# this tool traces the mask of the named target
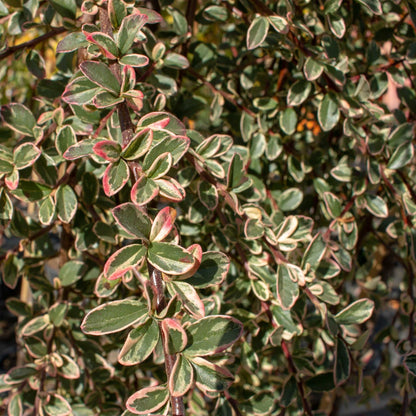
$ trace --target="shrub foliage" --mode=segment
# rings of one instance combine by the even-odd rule
[[[12,288],[21,287],[22,297],[7,299],[8,309],[19,317],[16,332],[21,353],[18,364],[0,377],[1,409],[11,416],[171,415],[259,415],[334,414],[345,395],[367,400],[394,387],[394,414],[416,414],[415,386],[416,356],[414,341],[416,248],[415,81],[416,50],[414,0],[277,0],[148,1],[130,0],[0,0],[2,48],[0,52],[1,129],[0,162],[0,214],[3,239],[1,254],[3,283]]]

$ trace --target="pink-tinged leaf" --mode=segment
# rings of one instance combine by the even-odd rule
[[[14,190],[18,187],[19,181],[19,171],[16,169],[15,168],[12,172],[5,176],[4,181],[5,179],[5,184],[9,190]]]
[[[186,135],[186,129],[183,123],[176,117],[169,113],[165,112],[153,112],[145,115],[139,121],[138,126],[149,127],[155,130],[165,129],[171,132],[176,135],[182,136]],[[158,127],[158,123],[167,123],[163,126]],[[166,122],[166,118],[170,119]]]
[[[126,54],[131,47],[138,33],[147,21],[147,16],[143,14],[133,14],[128,16],[123,19],[118,33],[117,40],[118,47],[122,56]]]
[[[120,94],[120,85],[116,77],[111,71],[107,65],[101,62],[91,61],[85,61],[80,64],[80,68],[84,75],[91,81],[95,84],[105,89],[118,95]]]
[[[120,144],[116,142],[108,140],[104,140],[97,143],[93,146],[93,150],[95,154],[110,162],[116,162],[120,159],[121,148]]]
[[[129,169],[127,164],[124,160],[120,159],[119,161],[110,164],[106,169],[104,173],[103,180],[103,187],[104,191],[107,196],[111,196],[115,194],[122,189],[129,179]]]
[[[109,280],[103,273],[97,278],[94,290],[95,297],[96,296],[100,298],[103,298],[111,296],[116,290],[120,284],[122,279],[120,278]]]
[[[128,65],[134,67],[142,67],[148,65],[150,59],[146,56],[141,54],[127,54],[129,55],[124,55],[119,61],[120,63],[124,65]]]
[[[197,292],[189,283],[178,281],[172,281],[168,283],[171,292],[177,294],[187,312],[195,319],[202,319],[205,315],[205,309],[204,305]]]
[[[165,318],[162,322],[161,326],[163,335],[167,349],[170,354],[175,354],[181,352],[186,346],[188,341],[186,332],[177,319],[169,318]]]
[[[151,222],[148,216],[136,205],[132,203],[125,203],[120,205],[119,205],[112,210],[113,215],[117,222],[125,231],[139,239],[148,240],[151,228]]]
[[[143,415],[153,413],[159,409],[168,401],[169,397],[169,392],[166,385],[160,385],[158,386],[153,386],[142,389],[130,396],[126,402],[126,406],[129,411],[135,414]]]
[[[180,202],[185,198],[186,194],[184,188],[176,180],[172,178],[166,179],[158,179],[153,181],[158,185],[160,195],[172,202]]]
[[[163,21],[163,17],[158,13],[155,11],[154,10],[142,7],[138,7],[137,9],[139,10],[141,14],[143,14],[147,16],[147,21],[146,23],[150,24],[154,24],[159,23]]]
[[[131,199],[135,204],[140,205],[144,205],[148,203],[152,200],[157,196],[159,192],[159,188],[155,180],[148,179],[144,174],[133,186],[131,190]]]
[[[192,255],[187,252],[184,248],[174,244],[161,242],[154,242],[149,245],[148,254],[148,260],[154,267],[167,274],[172,275],[180,275],[189,271],[193,266],[195,261]]]
[[[187,327],[188,340],[190,340],[190,344],[183,352],[188,356],[203,356],[215,354],[223,351],[229,347],[239,339],[243,331],[243,327],[242,323],[233,317],[222,315],[212,315],[201,319],[193,323]]]
[[[118,332],[123,330],[132,325],[141,323],[148,319],[148,312],[146,302],[141,299],[126,298],[128,299],[117,300],[105,303],[93,309],[85,316],[81,325],[81,329],[85,334],[94,335],[100,335]]]
[[[135,134],[127,146],[123,149],[122,156],[125,160],[133,160],[137,159],[145,154],[146,154],[152,143],[153,137],[153,132],[150,128],[146,128],[142,130]]]
[[[153,223],[150,234],[149,239],[151,242],[162,241],[168,235],[174,226],[174,222],[176,218],[176,210],[168,206],[159,211],[159,212],[156,216]]]
[[[122,72],[122,85],[121,89],[122,93],[126,92],[130,90],[134,90],[134,88],[136,84],[136,76],[134,68],[131,66],[127,65],[123,67]]]
[[[144,96],[142,92],[138,90],[129,90],[123,94],[123,96],[126,100],[127,104],[133,111],[138,112],[143,108],[143,98]]]
[[[190,388],[193,384],[194,380],[194,371],[192,366],[190,362],[181,354],[179,354],[173,367],[169,380],[168,386],[170,393],[173,397],[179,397],[185,395]]]
[[[127,246],[120,249],[111,255],[104,265],[104,273],[108,280],[113,280],[118,278],[127,272],[140,264],[146,254],[146,247],[141,244],[132,244]]]
[[[189,278],[195,274],[198,270],[200,266],[202,259],[203,254],[202,249],[202,247],[198,244],[194,244],[187,248],[187,250],[194,258],[195,262],[193,267],[186,273],[180,276],[180,280],[188,279]]]
[[[115,42],[110,36],[104,33],[98,32],[95,32],[86,34],[86,40],[98,46],[101,52],[106,58],[114,60],[119,56],[119,51]]]
[[[15,167],[20,170],[25,168],[34,164],[39,157],[41,153],[40,149],[32,143],[23,143],[17,147],[14,151],[13,155],[14,163]]]
[[[234,379],[233,375],[223,366],[217,365],[201,357],[194,357],[191,361],[194,368],[194,376],[197,386],[204,392],[211,392],[227,390]]]
[[[151,318],[145,322],[132,330],[129,334],[119,354],[118,359],[119,363],[126,366],[136,365],[146,360],[155,348],[159,340],[160,335],[159,328],[157,321]]]

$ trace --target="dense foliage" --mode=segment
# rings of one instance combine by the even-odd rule
[[[1,42],[0,93],[2,125],[0,131],[0,225],[3,233],[1,255],[3,284],[21,288],[22,296],[8,299],[7,306],[19,318],[15,332],[21,352],[17,365],[0,377],[0,411],[13,416],[171,415],[262,415],[335,414],[344,397],[356,396],[363,401],[391,392],[393,414],[416,414],[416,351],[414,346],[416,247],[416,164],[414,158],[416,102],[416,3],[412,0],[275,0],[187,0],[47,0],[0,0]]]

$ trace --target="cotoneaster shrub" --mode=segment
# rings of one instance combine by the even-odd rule
[[[393,391],[392,414],[416,414],[415,387],[416,361],[414,324],[416,222],[415,119],[416,14],[414,1],[346,0],[307,1],[293,0],[157,1],[0,0],[1,42],[0,218],[3,235],[1,257],[3,283],[12,288],[21,287],[22,298],[9,298],[6,305],[19,319],[15,330],[20,351],[18,365],[0,377],[0,411],[12,416],[173,415],[334,415],[342,402],[356,396],[361,402]]]

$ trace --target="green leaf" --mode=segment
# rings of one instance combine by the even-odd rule
[[[12,218],[13,214],[13,204],[10,198],[7,193],[4,189],[0,189],[0,219],[6,220],[10,220]]]
[[[305,80],[299,80],[294,83],[289,89],[287,97],[287,106],[296,106],[302,104],[308,97],[312,89],[312,83]]]
[[[292,308],[297,299],[299,295],[299,286],[298,282],[294,279],[290,269],[286,264],[279,264],[277,271],[277,283],[276,285],[277,297],[281,305],[284,310],[288,310]]]
[[[187,327],[188,339],[188,345],[184,351],[184,353],[187,357],[192,356],[202,356],[215,354],[225,350],[238,340],[242,333],[243,328],[241,323],[233,317],[220,315],[216,316],[212,315],[201,319]]]
[[[36,126],[36,121],[32,113],[28,108],[21,104],[16,103],[12,103],[1,108],[1,115],[5,124],[12,129],[17,132],[24,135],[32,137],[34,135],[33,131]]]
[[[125,329],[134,324],[137,324],[144,321],[148,315],[147,305],[145,300],[132,299],[126,299],[109,302],[99,306],[87,313],[82,322],[81,328],[84,333],[91,335],[100,335],[118,332]]]
[[[118,359],[119,363],[127,366],[139,364],[148,358],[155,348],[159,340],[159,327],[157,322],[153,319],[147,319],[147,321],[134,328],[129,334],[119,354]]]
[[[303,197],[303,193],[301,189],[297,188],[288,188],[280,194],[277,198],[277,202],[280,210],[284,212],[295,210],[302,203]]]
[[[153,132],[150,128],[146,128],[142,130],[135,134],[128,144],[123,150],[121,155],[124,159],[129,160],[133,160],[137,159],[145,154],[149,149],[152,143],[153,137]]]
[[[119,60],[120,63],[124,65],[128,65],[134,67],[142,67],[148,65],[150,59],[146,56],[141,54],[129,54],[124,56]]]
[[[229,165],[228,169],[227,178],[227,188],[232,189],[238,187],[241,183],[243,179],[244,175],[244,165],[242,157],[238,153],[234,153]]]
[[[120,277],[116,279],[109,280],[102,272],[98,278],[95,285],[94,292],[95,295],[100,298],[103,298],[111,296],[114,293],[121,282],[121,277]]]
[[[23,406],[22,395],[18,393],[14,393],[11,397],[7,407],[7,415],[10,416],[21,416],[23,413]]]
[[[32,49],[28,54],[26,58],[26,64],[28,68],[28,69],[33,75],[39,79],[41,79],[45,78],[46,74],[45,66],[45,62],[43,58],[36,50]]]
[[[191,363],[181,354],[178,355],[170,376],[168,385],[171,396],[178,397],[183,396],[190,388],[192,386],[194,379],[194,371]]]
[[[101,62],[91,61],[85,61],[80,64],[80,68],[83,73],[90,81],[99,86],[117,95],[121,94],[120,93],[120,84],[116,77],[111,71],[107,65]]]
[[[169,391],[165,385],[159,385],[157,386],[153,386],[142,389],[132,395],[127,399],[126,406],[128,410],[135,414],[139,414],[146,415],[154,412],[161,408],[169,399]]]
[[[271,392],[260,392],[251,397],[248,401],[241,403],[241,408],[248,414],[258,416],[263,416],[270,415],[274,406],[275,402],[275,398],[273,396]]]
[[[23,169],[34,164],[39,157],[41,153],[40,149],[32,143],[23,143],[14,150],[13,155],[14,163],[15,167],[19,170]]]
[[[88,46],[88,42],[87,41],[84,33],[80,32],[72,32],[59,42],[56,49],[56,53],[66,53],[74,51],[80,48]]]
[[[380,196],[368,194],[365,194],[364,196],[367,203],[366,206],[367,210],[374,215],[381,218],[386,218],[388,215],[388,208],[387,204]]]
[[[212,22],[217,21],[225,22],[226,21],[228,17],[228,13],[226,8],[221,6],[214,5],[210,5],[203,10],[202,14],[205,20],[212,21]]]
[[[77,8],[76,1],[74,0],[49,0],[50,3],[55,10],[63,17],[71,19],[75,19],[76,15]]]
[[[147,241],[149,238],[150,232],[152,225],[150,220],[148,216],[133,203],[125,203],[115,207],[112,211],[113,215],[119,225],[126,231],[136,237]]]
[[[120,249],[111,255],[105,264],[104,269],[104,273],[108,280],[112,280],[117,278],[125,274],[129,270],[137,266],[143,259],[146,254],[146,247],[140,244],[131,244]]]
[[[206,181],[202,181],[198,183],[198,195],[200,200],[205,207],[210,210],[214,210],[218,204],[218,192],[216,187],[212,184]]]
[[[62,95],[62,100],[70,104],[81,105],[90,103],[102,88],[96,85],[98,84],[91,82],[87,77],[81,76],[68,83]]]
[[[220,252],[211,251],[203,253],[201,263],[197,271],[189,278],[185,281],[197,288],[204,288],[216,285],[221,284],[227,275],[230,265],[229,258],[224,254]]]
[[[338,386],[345,382],[350,376],[351,368],[351,361],[348,349],[343,340],[338,337],[336,344],[336,350],[334,364],[334,382],[336,386]]]
[[[381,15],[383,11],[382,12],[382,7],[380,1],[381,0],[355,0],[365,6],[369,11],[377,15]]]
[[[294,400],[297,396],[297,385],[296,380],[294,376],[291,376],[286,382],[283,387],[282,393],[280,397],[279,404],[284,407],[288,407]]]
[[[182,201],[185,197],[185,191],[179,183],[174,179],[170,177],[164,177],[166,178],[161,178],[154,180],[159,188],[160,197],[161,196],[170,201],[174,202],[178,202]]]
[[[318,109],[318,121],[323,131],[328,131],[335,127],[338,122],[340,116],[339,107],[336,97],[333,93],[327,93],[323,99],[320,103]]]
[[[341,215],[342,211],[342,205],[341,201],[337,196],[330,192],[324,192],[323,197],[325,205],[326,208],[329,214],[332,218],[337,218]]]
[[[61,185],[58,189],[55,196],[56,209],[57,215],[60,220],[65,223],[69,223],[73,218],[76,212],[77,208],[77,197],[73,189],[68,185]]]
[[[58,132],[55,143],[56,148],[58,152],[62,155],[66,152],[69,147],[76,144],[76,136],[74,131],[72,127],[70,126],[63,126]]]
[[[165,318],[162,322],[161,327],[169,354],[176,354],[182,351],[186,346],[188,341],[186,332],[177,320],[172,318]]]
[[[185,69],[189,67],[189,63],[188,59],[184,56],[179,54],[170,52],[164,57],[163,62],[164,66],[171,68],[180,70],[181,69]]]
[[[409,354],[405,357],[404,362],[406,370],[412,374],[414,376],[416,376],[416,354],[412,353],[410,354]]]
[[[172,166],[172,155],[169,152],[163,153],[157,157],[149,168],[147,169],[146,174],[148,178],[153,179],[158,179],[164,176],[168,173]]]
[[[71,406],[66,399],[62,396],[58,394],[48,394],[46,398],[42,402],[41,406],[45,414],[49,416],[69,416],[72,412]]]
[[[402,145],[398,146],[391,156],[387,165],[387,169],[395,169],[393,170],[399,169],[407,165],[413,160],[414,156],[414,148],[413,143],[411,141],[400,144]]]
[[[175,281],[171,281],[169,284],[169,288],[172,293],[178,295],[186,310],[191,314],[194,319],[199,319],[205,317],[205,307],[198,294],[194,287],[189,284],[190,283]]]
[[[233,380],[233,376],[224,366],[220,366],[210,362],[200,357],[193,357],[191,361],[194,368],[194,374],[195,380],[199,388],[203,391],[211,392],[218,391],[222,391],[228,389]]]
[[[189,148],[190,142],[189,138],[182,136],[169,136],[155,145],[147,154],[144,160],[143,165],[143,170],[147,171],[158,157],[162,154],[167,152],[171,153],[172,157],[172,164],[175,165],[179,161]]]
[[[146,22],[148,17],[143,14],[133,14],[128,16],[123,19],[118,33],[117,40],[117,44],[120,51],[121,55],[125,55],[133,44],[134,40],[138,33]]]
[[[64,287],[70,286],[82,278],[86,271],[86,264],[80,261],[76,260],[70,260],[61,267],[59,271],[59,277],[61,285]]]
[[[309,266],[313,271],[317,269],[321,261],[324,256],[326,249],[326,245],[321,233],[317,233],[313,238],[309,244],[305,252],[302,260],[301,267],[303,270]]]
[[[32,319],[24,325],[20,333],[24,336],[29,336],[39,332],[46,328],[49,323],[49,316],[47,315],[42,315],[36,317]]]
[[[136,204],[140,206],[148,203],[152,200],[158,195],[159,191],[159,187],[155,180],[149,179],[144,175],[142,175],[133,186],[131,190],[131,200]]]
[[[304,67],[304,72],[305,76],[308,81],[312,81],[318,79],[321,75],[324,69],[323,65],[312,58],[308,57],[305,62]]]
[[[349,305],[341,311],[334,317],[337,323],[341,325],[361,324],[370,318],[373,312],[374,308],[374,302],[369,299],[361,299],[356,301]]]
[[[332,371],[328,372],[327,372],[316,375],[307,380],[306,381],[305,385],[311,389],[311,390],[321,392],[327,392],[332,390],[335,388],[333,372]]]
[[[75,160],[82,157],[89,156],[93,153],[93,149],[94,145],[100,141],[96,139],[85,139],[67,148],[63,155],[64,158],[68,160]]]
[[[149,246],[147,258],[152,265],[159,270],[170,275],[179,275],[184,274],[190,270],[194,265],[195,260],[192,255],[183,248],[174,244],[162,242],[152,242]]]
[[[297,116],[296,111],[292,108],[289,107],[279,113],[279,124],[281,128],[285,134],[289,135],[293,134],[296,130],[297,122]]]
[[[74,380],[79,379],[79,378],[81,374],[80,369],[76,361],[69,356],[65,354],[61,354],[62,360],[63,360],[63,364],[62,366],[58,368],[58,374],[67,379]]]
[[[252,21],[249,27],[247,34],[247,48],[250,50],[255,48],[261,45],[265,39],[268,33],[269,27],[269,21],[267,17],[259,16]]]
[[[287,20],[280,16],[275,15],[273,16],[268,16],[268,19],[273,28],[278,32],[282,34],[287,34],[289,30],[289,26]]]
[[[121,159],[116,162],[109,164],[104,173],[103,180],[103,188],[106,195],[109,196],[115,195],[118,192],[123,188],[129,179],[130,175],[129,168],[127,162]]]

